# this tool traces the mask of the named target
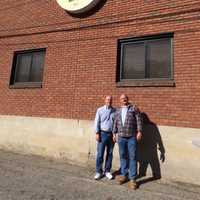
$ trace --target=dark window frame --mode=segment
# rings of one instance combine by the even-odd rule
[[[43,77],[44,71],[45,62],[46,52],[46,48],[40,48],[38,49],[31,49],[25,50],[15,51],[13,55],[13,60],[12,64],[10,80],[9,84],[9,88],[20,88],[18,89],[23,88],[42,88]],[[44,52],[44,59],[42,72],[41,77],[41,81],[31,82],[32,81],[22,82],[17,82],[16,80],[17,66],[18,58],[20,55],[27,54],[33,54],[30,56],[32,56],[37,52]],[[33,58],[32,60],[31,58],[31,68],[32,66]],[[30,72],[29,77],[31,74]]]
[[[174,33],[165,33],[163,34],[155,35],[140,37],[131,38],[119,39],[117,42],[117,69],[116,78],[117,86],[121,87],[124,86],[124,87],[131,86],[175,86],[174,77],[174,54],[173,43]],[[164,39],[170,39],[171,45],[171,64],[170,68],[171,72],[171,76],[168,78],[155,78],[135,79],[122,79],[123,62],[123,58],[124,54],[123,53],[123,49],[124,45],[129,44],[144,43],[144,45],[149,42],[157,40],[161,40]],[[145,70],[147,70],[147,56],[146,51],[145,54]],[[145,46],[145,51],[148,49]]]

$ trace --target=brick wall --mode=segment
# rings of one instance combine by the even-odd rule
[[[150,116],[151,120],[160,125],[167,125],[200,128],[200,56],[200,19],[199,15],[200,7],[199,0],[184,0],[178,1],[158,0],[138,0],[134,1],[130,0],[119,1],[115,0],[107,0],[92,15],[79,18],[71,16],[58,6],[55,0],[25,0],[15,1],[8,0],[0,2],[0,115],[16,115],[82,119],[94,119],[96,108],[102,104],[104,95],[111,93],[114,97],[114,105],[119,106],[119,94],[125,93],[144,111]],[[117,40],[123,38],[151,35],[169,32],[174,32],[174,73],[175,87],[117,87],[116,82],[117,48]],[[43,85],[42,89],[9,89],[9,83],[14,51],[47,47],[44,70]]]

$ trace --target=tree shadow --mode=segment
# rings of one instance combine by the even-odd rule
[[[143,132],[142,130],[143,135],[142,140],[138,143],[137,154],[137,158],[139,166],[138,173],[138,177],[136,178],[141,178],[146,176],[148,166],[150,165],[152,173],[152,177],[140,180],[138,182],[139,185],[155,180],[160,179],[161,177],[160,161],[163,162],[165,161],[165,150],[159,130],[156,124],[150,120],[147,114],[143,112],[141,115],[143,122]],[[158,158],[158,151],[159,150],[160,155]],[[159,158],[160,156],[160,160],[159,162]]]

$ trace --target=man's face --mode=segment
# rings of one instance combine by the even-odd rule
[[[112,104],[112,97],[110,96],[106,96],[105,101],[106,106],[111,106]]]
[[[128,99],[126,95],[121,95],[120,98],[120,102],[122,106],[127,106],[128,104]]]

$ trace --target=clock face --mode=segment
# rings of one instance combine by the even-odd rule
[[[101,0],[57,0],[57,3],[63,8],[69,12],[77,14],[86,12],[96,6]]]

